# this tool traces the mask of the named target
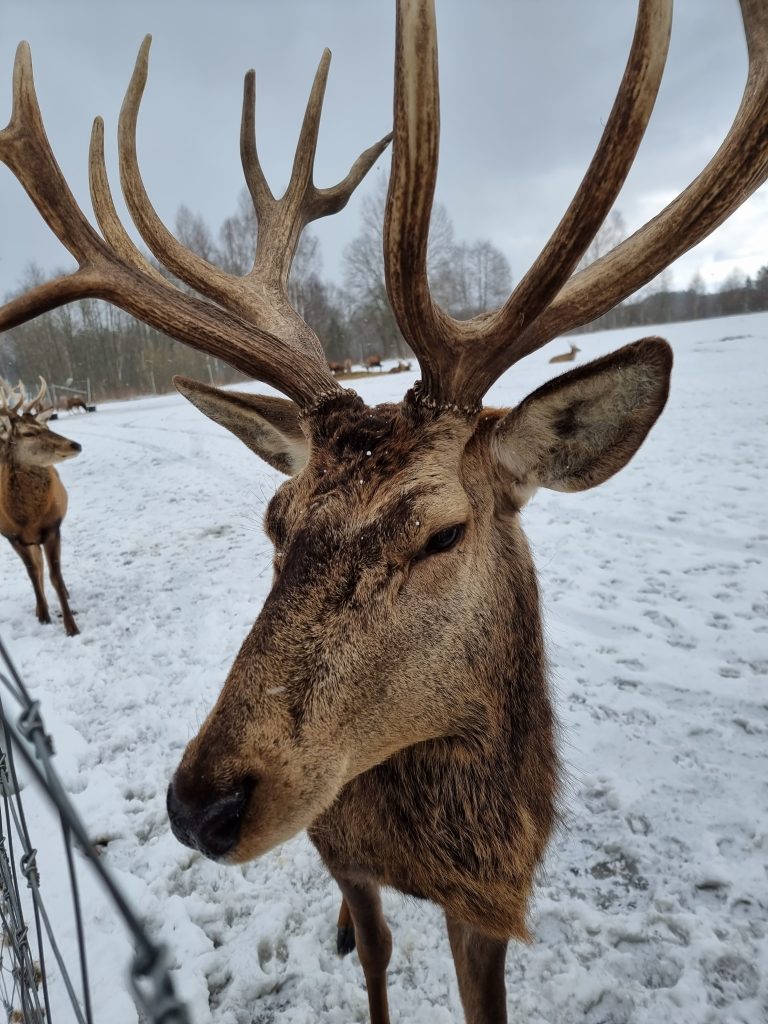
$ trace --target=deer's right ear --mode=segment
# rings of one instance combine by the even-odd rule
[[[243,393],[224,391],[185,377],[175,376],[173,382],[178,391],[208,417],[226,428],[271,466],[286,475],[296,475],[309,459],[309,443],[301,428],[298,406],[291,400]]]

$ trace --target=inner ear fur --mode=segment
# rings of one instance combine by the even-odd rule
[[[240,439],[244,444],[275,469],[287,475],[296,475],[309,459],[309,443],[301,427],[298,405],[287,399],[221,390],[186,377],[174,376],[173,382],[178,391],[207,416],[224,427]]]
[[[561,491],[580,491],[599,485],[625,466],[639,448],[666,403],[673,360],[671,346],[661,338],[652,337],[643,339],[568,372],[546,383],[498,421],[492,443],[492,451],[496,459],[512,477],[513,485],[524,502],[538,486]]]

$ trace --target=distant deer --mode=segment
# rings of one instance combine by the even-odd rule
[[[337,375],[343,373],[349,373],[352,371],[353,363],[351,359],[347,358],[343,363],[329,361],[327,365],[333,374]]]
[[[411,363],[407,361],[400,360],[395,366],[391,368],[389,372],[393,374],[410,371],[411,369]]]
[[[503,307],[459,322],[434,303],[427,279],[428,232],[437,171],[439,111],[434,10],[430,0],[399,0],[397,21],[393,155],[383,235],[387,292],[397,325],[419,362],[422,377],[400,402],[369,407],[330,374],[317,336],[288,303],[288,277],[302,228],[341,207],[391,139],[389,135],[365,151],[335,188],[315,188],[313,163],[329,57],[326,50],[314,81],[288,187],[278,200],[266,182],[255,145],[253,71],[246,75],[240,151],[260,230],[255,265],[246,277],[232,277],[182,246],[158,219],[139,174],[134,135],[148,64],[148,40],[143,44],[122,109],[118,133],[124,198],[150,251],[197,294],[187,294],[157,272],[119,224],[106,178],[101,120],[95,122],[89,165],[93,203],[104,238],[95,232],[69,190],[49,148],[35,97],[28,49],[19,48],[12,124],[0,134],[0,154],[80,265],[77,271],[36,287],[0,308],[0,330],[80,297],[103,297],[158,329],[275,387],[286,399],[225,391],[177,377],[179,391],[287,478],[268,504],[264,526],[274,545],[274,580],[263,607],[231,668],[218,700],[184,754],[166,796],[171,826],[181,842],[225,864],[246,862],[306,829],[344,895],[342,949],[357,943],[374,1024],[388,1024],[386,973],[392,943],[378,897],[381,884],[437,903],[445,912],[466,1017],[470,1024],[500,1024],[507,1020],[504,967],[508,939],[528,937],[527,912],[535,874],[553,829],[560,777],[536,576],[520,513],[539,486],[562,492],[582,491],[606,481],[632,458],[666,404],[672,361],[671,348],[658,337],[641,340],[545,383],[512,409],[483,408],[483,397],[503,372],[554,338],[592,321],[649,281],[726,219],[768,177],[768,6],[761,0],[741,0],[750,57],[747,88],[733,127],[705,170],[664,210],[598,262],[573,273],[621,190],[647,124],[663,71],[671,22],[670,0],[641,0],[630,58],[595,156],[561,222]]]
[[[382,358],[378,353],[367,355],[362,362],[366,369],[371,369],[376,368],[383,369],[382,362]]]
[[[67,493],[53,465],[76,456],[81,450],[81,445],[51,431],[46,424],[54,408],[42,409],[47,384],[41,379],[40,392],[26,402],[22,390],[19,395],[0,381],[0,532],[10,543],[25,565],[35,592],[37,618],[43,624],[51,621],[44,590],[42,550],[47,559],[51,581],[58,596],[67,635],[72,636],[79,632],[68,603],[68,592],[62,576],[60,562],[60,527],[67,510]]]
[[[73,411],[77,409],[80,409],[86,412],[89,410],[84,399],[78,396],[69,396],[60,400],[59,407],[61,411]]]
[[[569,352],[557,355],[549,359],[549,364],[561,363],[574,361],[576,356],[581,350],[575,344],[571,343]]]

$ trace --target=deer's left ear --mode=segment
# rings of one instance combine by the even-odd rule
[[[673,350],[661,338],[646,338],[562,375],[542,386],[497,422],[490,449],[496,461],[511,476],[516,498],[521,506],[539,486],[561,491],[581,491],[602,483],[626,465],[638,449],[667,402]]]
[[[233,433],[248,447],[274,468],[287,475],[296,475],[309,459],[309,444],[301,428],[298,405],[287,399],[220,390],[189,378],[174,376],[173,382],[178,391],[207,416]]]

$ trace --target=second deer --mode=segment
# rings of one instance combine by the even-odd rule
[[[68,603],[68,591],[62,576],[60,561],[60,527],[67,511],[68,497],[54,464],[77,456],[81,450],[80,444],[50,431],[47,422],[54,410],[42,408],[47,386],[42,379],[38,395],[26,402],[22,389],[17,393],[0,380],[0,534],[6,538],[24,563],[34,588],[38,621],[50,623],[50,615],[44,591],[43,574],[43,551],[47,560],[52,584],[57,593],[67,634],[71,636],[80,633]]]

